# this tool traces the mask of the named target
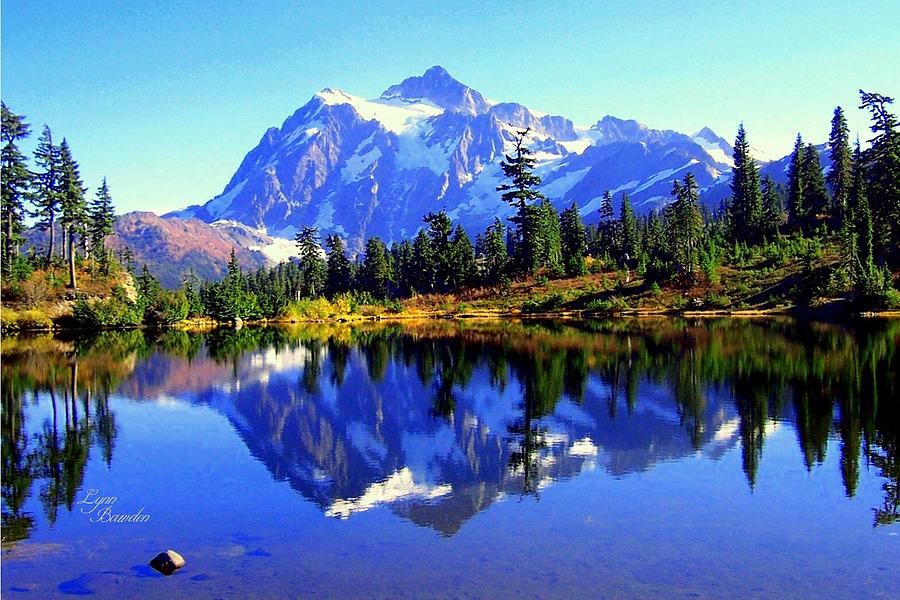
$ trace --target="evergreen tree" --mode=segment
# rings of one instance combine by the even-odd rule
[[[789,219],[792,224],[800,224],[804,222],[808,214],[808,209],[805,201],[803,169],[805,147],[801,135],[798,133],[788,168],[788,193]]]
[[[463,286],[474,283],[476,271],[475,254],[470,239],[461,225],[457,225],[450,241],[450,276],[448,282],[451,289],[458,289]]]
[[[59,149],[59,159],[61,170],[61,216],[60,220],[63,230],[66,257],[68,262],[69,276],[69,286],[72,290],[77,287],[75,268],[75,235],[84,236],[86,221],[86,205],[84,195],[86,190],[81,179],[78,165],[72,155],[65,137]]]
[[[562,241],[562,250],[565,274],[570,277],[575,277],[583,275],[587,272],[584,260],[584,256],[586,252],[585,229],[576,203],[574,201],[571,206],[562,212],[560,219],[560,230]]]
[[[830,203],[820,162],[819,154],[816,148],[810,143],[805,147],[802,168],[802,173],[805,204],[809,217],[814,218],[820,215],[827,214]]]
[[[532,232],[533,261],[530,266],[530,270],[535,271],[542,268],[547,270],[550,276],[557,277],[562,276],[563,272],[562,243],[558,213],[549,201],[545,198],[536,206],[531,207],[529,214],[532,224],[529,228]]]
[[[305,226],[296,234],[295,239],[298,249],[298,257],[300,262],[301,278],[300,293],[305,297],[315,297],[324,293],[327,280],[327,267],[321,256],[318,234],[318,228]]]
[[[448,291],[452,288],[455,277],[453,270],[453,263],[451,235],[453,231],[452,221],[444,210],[437,213],[429,213],[423,217],[423,221],[429,225],[428,232],[432,254],[432,279],[439,291]]]
[[[360,272],[361,285],[363,289],[379,299],[386,299],[388,295],[388,286],[391,276],[387,249],[384,243],[377,237],[371,237],[366,244],[363,262]]]
[[[857,142],[856,162],[854,168],[850,200],[854,216],[856,248],[854,252],[859,263],[855,266],[857,288],[865,287],[865,283],[875,270],[874,231],[872,213],[866,190],[866,178],[865,169],[862,163],[860,150]]]
[[[541,178],[534,173],[535,161],[533,154],[525,145],[525,140],[530,128],[517,132],[515,143],[515,154],[506,154],[501,166],[504,176],[511,180],[510,183],[500,184],[496,189],[502,193],[501,198],[517,209],[516,215],[510,219],[516,226],[516,263],[520,271],[532,270],[537,263],[534,233],[531,229],[534,224],[540,221],[539,216],[532,210],[533,205],[545,197],[535,189],[541,184]]]
[[[48,240],[47,259],[48,263],[52,260],[55,249],[55,225],[63,194],[62,189],[62,178],[59,147],[54,144],[51,130],[48,126],[44,125],[34,154],[36,166],[40,169],[36,175],[36,187],[33,199],[36,209],[35,213],[38,218],[37,225],[40,230],[48,232]]]
[[[779,235],[779,229],[784,219],[783,201],[777,185],[771,176],[767,175],[763,181],[763,186],[764,226],[763,230],[765,235],[769,237],[775,237]]]
[[[436,270],[434,250],[431,239],[424,229],[420,229],[413,241],[413,252],[410,281],[417,292],[424,293],[432,293],[435,289],[435,274]]]
[[[337,234],[332,234],[326,238],[326,245],[329,250],[327,261],[327,281],[326,290],[328,295],[333,297],[338,294],[349,292],[351,285],[351,269],[350,262],[345,253],[345,248],[342,240]]]
[[[852,176],[852,164],[849,140],[849,128],[842,108],[839,106],[835,108],[829,139],[829,147],[831,167],[827,177],[827,182],[831,190],[832,202],[831,212],[842,224],[847,205]]]
[[[411,295],[415,291],[416,277],[413,271],[414,258],[413,245],[408,239],[402,242],[393,244],[391,249],[394,265],[394,271],[396,282],[401,294],[406,296]]]
[[[758,242],[762,236],[763,210],[758,168],[750,152],[750,147],[743,124],[741,123],[735,140],[733,158],[734,162],[731,186],[732,193],[731,210],[731,219],[734,237],[740,241]]]
[[[888,105],[893,104],[893,98],[876,93],[867,93],[860,89],[861,107],[869,111],[872,119],[871,130],[875,135],[868,150],[863,155],[868,167],[868,199],[872,211],[874,244],[875,251],[892,264],[900,264],[900,136],[897,131],[898,125],[897,117],[888,110]]]
[[[685,177],[683,186],[676,180],[673,185],[673,195],[676,199],[666,210],[666,217],[669,241],[676,265],[676,269],[685,273],[690,277],[694,277],[698,259],[698,251],[703,224],[699,206],[699,196],[696,182],[692,174],[688,173]]]
[[[490,285],[501,283],[507,277],[510,258],[507,250],[506,239],[506,226],[496,217],[494,223],[488,227],[483,238],[483,281]]]
[[[112,233],[115,220],[115,213],[105,176],[100,186],[97,190],[95,198],[91,203],[88,210],[88,234],[90,238],[91,254],[99,260],[105,272],[108,272],[109,256],[105,244],[106,238]]]
[[[629,196],[624,193],[622,201],[620,212],[621,246],[620,244],[623,263],[627,266],[633,266],[640,252],[640,239],[637,219],[633,210]]]
[[[18,256],[19,247],[23,240],[21,234],[26,211],[24,202],[28,195],[32,179],[32,175],[27,166],[25,157],[16,144],[30,135],[30,127],[25,121],[24,115],[18,115],[9,110],[5,103],[0,103],[2,107],[2,139],[3,145],[0,160],[2,167],[0,174],[0,215],[2,239],[1,245],[3,273],[8,274],[13,260]]]

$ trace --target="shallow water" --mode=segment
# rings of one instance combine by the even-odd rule
[[[191,334],[105,333],[86,338],[18,337],[3,340],[3,521],[2,592],[5,597],[214,598],[418,598],[897,597],[900,589],[900,544],[898,430],[900,322],[882,321],[843,326],[788,321],[642,319],[601,322],[426,322],[401,325],[331,325]],[[166,547],[184,554],[188,564],[170,578],[157,574],[146,562]]]

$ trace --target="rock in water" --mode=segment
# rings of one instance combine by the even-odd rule
[[[164,575],[169,576],[176,570],[184,566],[186,561],[180,554],[170,549],[157,555],[149,562],[150,566]]]

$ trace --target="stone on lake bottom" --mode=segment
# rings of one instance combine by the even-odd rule
[[[164,575],[169,576],[176,570],[184,566],[186,561],[180,554],[171,549],[160,553],[153,558],[150,562],[150,566]]]

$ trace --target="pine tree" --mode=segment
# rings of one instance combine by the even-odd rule
[[[450,241],[450,276],[448,281],[450,289],[458,289],[463,286],[474,284],[476,269],[474,249],[468,236],[461,225],[457,225]]]
[[[5,103],[2,103],[2,137],[3,145],[0,160],[2,167],[0,174],[0,221],[2,221],[2,241],[1,245],[3,273],[8,274],[13,260],[18,256],[19,247],[22,241],[21,234],[26,211],[24,201],[28,196],[32,180],[32,175],[27,166],[26,159],[16,144],[30,135],[30,127],[25,121],[24,115],[18,115],[9,110]]]
[[[683,186],[676,180],[673,185],[673,195],[676,199],[666,210],[666,218],[669,241],[674,259],[678,270],[685,272],[689,277],[694,278],[698,259],[698,251],[703,224],[699,208],[699,195],[696,181],[692,174],[688,173],[685,177]]]
[[[488,227],[483,238],[483,281],[491,286],[500,283],[507,277],[510,258],[507,250],[506,239],[506,226],[496,217],[494,223]]]
[[[829,148],[831,164],[831,169],[827,176],[827,182],[831,189],[832,203],[831,211],[833,216],[837,218],[839,223],[843,222],[844,214],[846,210],[852,176],[852,164],[849,140],[849,128],[842,108],[839,106],[835,108],[829,140]]]
[[[763,188],[762,192],[763,196],[764,216],[764,234],[769,237],[777,237],[784,219],[783,201],[777,185],[771,176],[767,175],[763,181]]]
[[[536,271],[540,269],[546,269],[549,275],[553,277],[560,277],[563,273],[562,242],[559,221],[559,215],[549,200],[545,198],[536,206],[531,207],[530,216],[532,220],[531,230],[533,234],[533,261],[530,266],[530,271]]]
[[[437,213],[429,213],[423,217],[423,221],[429,225],[428,232],[432,254],[433,281],[439,291],[449,291],[453,286],[454,273],[453,272],[451,235],[453,231],[452,221],[444,210]]]
[[[388,295],[388,286],[391,275],[387,249],[384,243],[376,236],[368,240],[366,244],[363,262],[360,272],[360,278],[363,289],[379,299],[386,299]]]
[[[761,238],[763,211],[758,168],[750,152],[750,147],[743,124],[741,123],[735,140],[733,158],[734,164],[731,185],[732,194],[731,207],[731,220],[733,228],[733,233],[736,239],[749,242],[758,242]]]
[[[344,243],[338,235],[332,234],[326,238],[326,245],[329,250],[327,262],[327,281],[326,290],[328,295],[333,297],[338,294],[345,293],[350,290],[351,282],[351,271],[350,262],[345,253]]]
[[[634,265],[640,252],[640,239],[637,220],[628,195],[624,193],[620,210],[621,248],[623,264],[630,267]]]
[[[858,142],[851,189],[850,202],[853,211],[855,224],[856,253],[858,264],[854,267],[857,274],[857,285],[868,277],[875,268],[874,233],[872,213],[866,190],[866,175]]]
[[[62,189],[62,178],[59,149],[53,142],[52,133],[48,126],[44,125],[34,154],[36,166],[40,169],[36,175],[36,187],[33,201],[36,209],[35,213],[38,218],[37,225],[40,230],[48,232],[47,262],[52,261],[55,249],[55,225],[63,194]]]
[[[570,277],[575,277],[583,275],[587,272],[584,260],[584,256],[586,252],[585,229],[576,203],[574,201],[571,206],[562,212],[560,219],[560,230],[562,242],[562,250],[565,274]]]
[[[801,135],[798,133],[788,168],[788,193],[789,219],[792,224],[800,224],[804,222],[807,216],[808,212],[807,206],[805,200],[803,184],[804,184],[803,171],[804,157],[805,147]]]
[[[435,291],[436,282],[435,277],[436,268],[434,251],[432,243],[430,238],[424,229],[420,229],[413,241],[413,249],[412,272],[411,281],[417,292],[424,293],[430,293]]]
[[[75,270],[75,235],[84,236],[86,221],[86,206],[84,195],[86,190],[81,179],[78,165],[72,155],[65,137],[59,147],[59,159],[61,175],[61,199],[60,203],[61,213],[60,221],[63,227],[63,233],[69,272],[69,288],[76,289],[77,285]]]
[[[863,155],[868,167],[868,199],[872,211],[874,244],[875,252],[892,264],[900,264],[900,140],[897,117],[888,110],[888,105],[893,104],[893,98],[876,93],[867,93],[860,89],[861,107],[869,111],[872,119],[871,130],[875,135],[868,150]]]
[[[809,217],[814,218],[818,216],[827,214],[830,203],[820,162],[819,154],[816,148],[810,142],[804,150],[804,158],[802,166],[802,173],[805,203]]]
[[[90,238],[91,255],[99,259],[105,273],[108,273],[109,256],[105,244],[106,238],[112,233],[115,220],[115,213],[106,178],[104,177],[100,186],[88,209],[88,234]]]
[[[517,214],[509,220],[516,224],[516,262],[520,271],[532,270],[537,262],[534,235],[531,228],[538,220],[532,209],[533,205],[545,197],[535,189],[541,184],[541,178],[533,172],[536,162],[531,151],[525,145],[525,140],[530,130],[528,128],[516,134],[514,155],[507,154],[501,164],[504,176],[510,179],[510,183],[500,184],[496,189],[502,193],[500,198],[516,208]]]
[[[301,294],[306,297],[315,297],[324,293],[327,280],[327,267],[321,256],[318,234],[318,228],[305,226],[295,235],[295,241],[297,245],[302,277]]]

